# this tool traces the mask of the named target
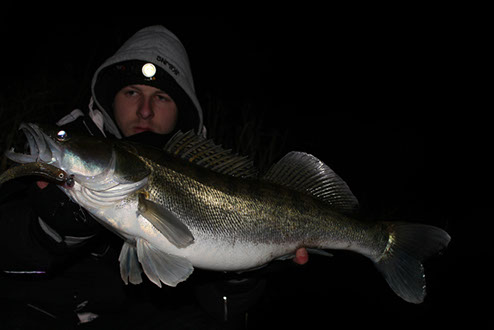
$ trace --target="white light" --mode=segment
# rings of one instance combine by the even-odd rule
[[[151,78],[155,75],[156,71],[156,68],[154,64],[150,63],[147,63],[143,65],[142,69],[142,73],[145,77],[150,78]]]

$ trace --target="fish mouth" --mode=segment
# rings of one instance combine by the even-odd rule
[[[61,154],[61,149],[54,140],[44,133],[38,125],[31,123],[21,123],[18,129],[24,133],[25,140],[23,144],[18,144],[5,152],[5,156],[14,162],[24,164],[24,163],[41,162],[55,165],[60,158]]]

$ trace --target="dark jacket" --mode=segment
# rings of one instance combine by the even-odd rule
[[[4,249],[10,252],[0,259],[0,269],[11,274],[26,272],[46,274],[69,257],[74,250],[85,245],[101,231],[101,226],[85,211],[72,201],[54,184],[50,184],[44,189],[40,189],[35,183],[40,178],[28,177],[7,182],[0,189],[0,216],[2,220],[2,231],[5,237],[0,243]],[[70,129],[85,130],[87,134],[98,134],[98,129],[88,130],[92,125],[83,116],[69,125]]]
[[[74,203],[54,184],[50,184],[44,189],[40,189],[35,182],[40,178],[26,177],[7,182],[0,189],[0,225],[3,238],[0,242],[0,282],[1,304],[6,308],[0,308],[2,318],[8,318],[10,326],[29,326],[25,323],[29,317],[35,322],[51,321],[65,324],[59,320],[67,320],[68,324],[77,324],[78,320],[76,312],[85,308],[99,309],[106,302],[112,301],[113,306],[123,299],[118,276],[107,263],[110,257],[112,244],[118,241],[84,210]],[[89,134],[98,134],[98,129],[84,116],[69,124],[70,129],[84,130]]]

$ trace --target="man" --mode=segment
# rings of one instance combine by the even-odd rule
[[[65,309],[76,312],[81,323],[92,318],[101,305],[109,305],[122,298],[121,283],[117,275],[118,267],[111,268],[99,265],[98,261],[105,258],[115,258],[106,239],[97,239],[106,232],[89,214],[72,202],[53,185],[39,180],[35,186],[25,180],[22,186],[11,187],[3,192],[0,201],[0,216],[6,227],[2,232],[8,237],[0,246],[5,253],[0,259],[0,270],[17,277],[3,281],[6,292],[20,301],[35,301],[31,307],[59,319]],[[162,26],[150,26],[139,31],[97,69],[92,81],[92,97],[87,115],[76,109],[56,124],[72,129],[82,130],[92,135],[129,139],[162,148],[175,132],[193,130],[198,134],[205,135],[202,110],[195,93],[194,85],[186,51],[176,36]],[[306,249],[298,249],[294,262],[302,264],[308,261]],[[42,280],[27,284],[22,277],[27,274],[31,276],[41,275]],[[80,258],[84,253],[93,255],[92,259]],[[53,300],[45,305],[43,299]],[[90,283],[83,281],[88,275]]]

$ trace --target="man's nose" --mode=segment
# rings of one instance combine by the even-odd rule
[[[137,110],[137,114],[139,118],[144,119],[150,119],[154,116],[154,112],[152,106],[151,98],[150,98],[145,97],[142,101],[138,109]]]

